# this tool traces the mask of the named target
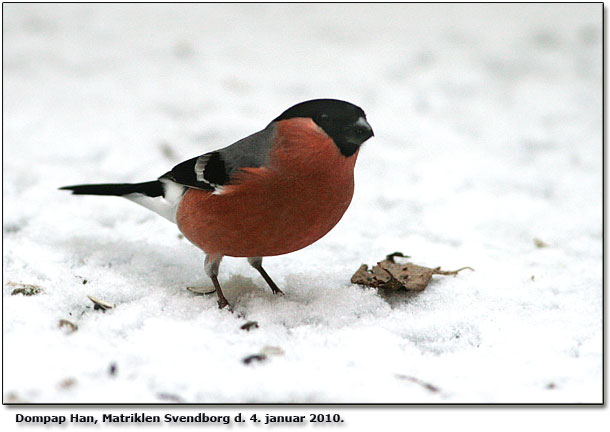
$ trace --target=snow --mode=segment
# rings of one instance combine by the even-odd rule
[[[235,5],[7,4],[3,6],[4,137],[3,150],[3,401],[75,403],[167,402],[167,396],[183,402],[375,402],[379,403],[602,402],[602,119],[601,4]],[[158,177],[178,162],[231,143],[258,130],[292,104],[315,97],[341,98],[362,106],[377,135],[361,150],[356,169],[356,191],[351,207],[337,227],[319,242],[293,254],[265,259],[265,268],[287,295],[274,297],[260,276],[242,259],[224,258],[219,279],[236,313],[218,310],[214,296],[196,296],[184,287],[211,284],[203,272],[203,253],[180,237],[175,225],[124,199],[72,196],[56,187],[79,183],[145,181]],[[398,249],[417,264],[450,269],[473,266],[455,277],[438,277],[422,293],[385,296],[348,282],[362,262],[371,265]],[[40,285],[45,291],[36,296],[11,295],[10,281]],[[241,360],[269,347],[282,348],[265,362],[246,365]],[[94,311],[87,294],[118,305],[108,312]],[[57,326],[61,318],[79,326],[72,335]],[[258,329],[239,329],[248,320],[258,321]],[[438,387],[436,393],[406,377]],[[549,247],[537,248],[533,239],[541,239]]]

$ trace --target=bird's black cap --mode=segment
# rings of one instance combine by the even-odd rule
[[[371,137],[373,133],[372,129],[366,120],[366,116],[364,112],[360,107],[345,101],[333,99],[316,99],[299,103],[288,109],[275,119],[274,122],[296,118],[311,118],[326,134],[332,138],[343,155],[350,156],[356,152],[362,143]]]

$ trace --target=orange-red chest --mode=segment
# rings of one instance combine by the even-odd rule
[[[177,211],[177,222],[179,228],[189,240],[210,255],[224,255],[237,257],[270,256],[283,254],[298,250],[311,244],[325,235],[338,223],[350,204],[354,189],[354,167],[358,152],[348,158],[342,155],[333,141],[309,119],[291,119],[277,123],[275,144],[271,152],[268,168],[246,168],[239,175],[235,184],[228,186],[219,194],[196,189],[189,189],[184,196]]]

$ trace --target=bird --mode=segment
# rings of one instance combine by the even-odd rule
[[[233,310],[223,293],[218,280],[220,262],[224,256],[245,257],[250,265],[257,270],[275,294],[284,294],[262,266],[263,258],[294,252],[312,244],[324,236],[338,223],[351,203],[354,190],[354,168],[361,145],[375,135],[363,110],[354,104],[339,99],[315,99],[299,103],[285,110],[263,129],[228,146],[187,160],[175,166],[156,180],[139,183],[86,184],[60,187],[77,195],[119,196],[141,205],[174,223],[186,238],[205,253],[204,268],[217,293],[218,307]]]

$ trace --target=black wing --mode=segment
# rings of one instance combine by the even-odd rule
[[[188,187],[206,190],[215,190],[229,182],[230,176],[227,165],[218,151],[214,151],[188,160],[177,165],[170,171],[159,179],[168,179],[180,184]]]
[[[167,179],[182,185],[193,188],[216,191],[223,186],[231,182],[232,178],[240,169],[248,167],[258,167],[265,166],[268,162],[268,154],[274,142],[275,132],[275,125],[272,123],[264,129],[234,143],[227,147],[188,160],[177,165],[170,171],[161,177],[160,180]]]

